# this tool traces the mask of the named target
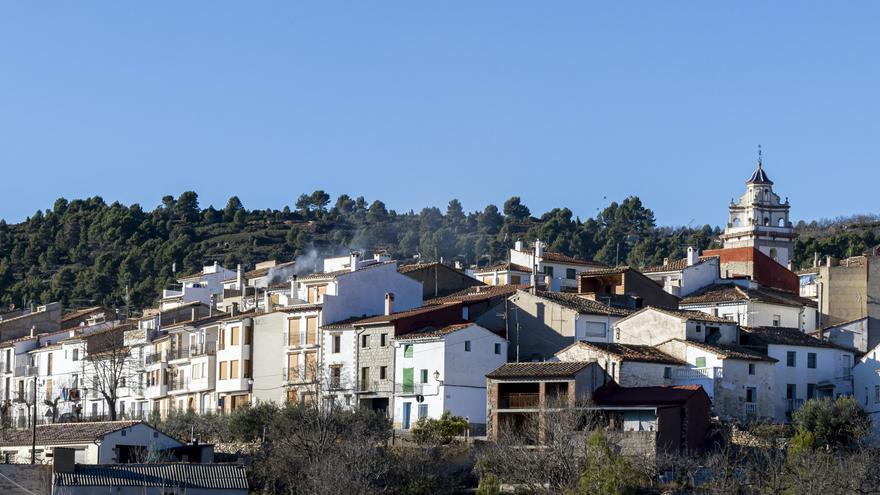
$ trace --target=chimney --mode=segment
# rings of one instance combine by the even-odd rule
[[[462,270],[463,268],[462,262],[457,260],[457,261],[454,262],[454,267],[459,270]]]
[[[32,337],[32,338],[37,336],[37,330],[35,326],[32,326],[30,330],[30,337]]]
[[[832,256],[828,255],[827,257],[826,255],[826,266],[831,267],[832,265]]]
[[[814,254],[813,267],[816,268],[819,266],[819,257],[818,252],[814,252]]]
[[[385,295],[384,315],[391,315],[394,311],[394,294],[388,291]]]
[[[194,321],[198,319],[198,306],[193,306],[191,309],[191,320]]]
[[[689,246],[687,252],[687,266],[692,266],[698,263],[699,257],[697,250],[693,246]]]
[[[538,258],[542,258],[544,253],[543,248],[544,250],[544,246],[543,244],[540,240],[536,240],[535,243],[535,257]]]
[[[296,297],[296,282],[297,278],[296,275],[295,275],[291,277],[290,282],[290,298],[292,299]]]
[[[272,308],[270,307],[271,303],[271,299],[268,290],[264,290],[264,312],[267,313],[271,312]]]
[[[669,263],[669,258],[667,257],[668,258],[663,258],[663,265],[664,267],[668,265]]]
[[[515,243],[514,249],[517,251],[522,251],[523,249],[523,243],[521,240],[517,240]]]
[[[787,267],[789,271],[794,271],[793,268],[793,264],[792,260],[789,260],[787,264]]]
[[[210,296],[209,313],[209,317],[213,317],[213,312],[216,305],[216,294],[211,294]]]
[[[357,270],[359,265],[360,253],[357,251],[352,251],[350,255],[350,271],[353,272]]]
[[[241,264],[237,264],[237,272],[236,277],[237,281],[238,289],[242,291],[242,296],[244,295],[243,290],[244,292],[244,282],[243,277],[242,268]]]

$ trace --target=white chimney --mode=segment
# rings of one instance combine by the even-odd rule
[[[32,326],[30,330],[30,337],[35,337],[37,334],[37,330],[35,326]]]
[[[667,266],[669,263],[669,258],[667,257],[663,259],[663,266]]]
[[[394,294],[390,292],[385,294],[385,298],[384,315],[391,315],[394,311]]]
[[[244,283],[243,278],[242,267],[240,263],[237,266],[237,272],[236,277],[238,288],[238,290],[242,291],[242,296],[244,295],[243,290],[244,292]]]
[[[698,263],[699,257],[697,250],[693,246],[689,246],[687,252],[687,266],[692,266]]]
[[[543,248],[544,250],[544,246],[543,244],[540,240],[536,240],[535,243],[535,257],[538,258],[542,258],[544,253]]]
[[[352,251],[350,255],[350,271],[353,272],[357,270],[359,265],[360,253],[356,251]]]
[[[522,251],[523,249],[523,243],[521,240],[517,240],[515,243],[515,250],[518,251]]]
[[[194,321],[198,319],[198,308],[196,307],[192,307],[191,310],[191,320]]]

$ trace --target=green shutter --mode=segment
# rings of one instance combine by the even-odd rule
[[[420,370],[420,382],[424,384],[429,382],[428,381],[428,371],[427,369],[424,369]]]
[[[413,348],[412,344],[405,344],[404,349],[404,357],[407,358],[412,358],[413,356]]]
[[[413,383],[414,383],[414,368],[403,368],[403,376],[402,393],[412,393],[414,389]]]
[[[705,368],[706,366],[706,358],[704,357],[697,357],[695,361],[695,366],[698,368]]]

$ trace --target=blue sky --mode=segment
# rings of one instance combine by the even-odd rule
[[[664,225],[723,224],[729,199],[740,194],[754,166],[757,144],[764,146],[765,167],[781,196],[790,198],[794,220],[877,211],[880,92],[880,2],[717,2],[506,2],[491,2],[157,2],[5,2],[0,7],[0,218],[17,222],[60,197],[93,196],[154,208],[163,195],[196,189],[203,205],[223,206],[230,195],[238,195],[248,208],[278,208],[315,189],[381,200],[397,211],[444,205],[456,196],[469,211],[519,195],[535,214],[562,205],[587,218],[612,200],[638,194]]]

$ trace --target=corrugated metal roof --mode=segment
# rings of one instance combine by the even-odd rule
[[[76,465],[73,473],[55,472],[55,486],[104,487],[124,486],[133,487],[178,487],[190,489],[229,489],[248,490],[248,486],[245,468],[237,464],[210,464],[171,463],[167,464],[129,464],[107,465]]]

